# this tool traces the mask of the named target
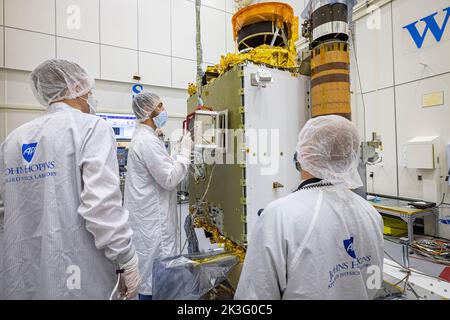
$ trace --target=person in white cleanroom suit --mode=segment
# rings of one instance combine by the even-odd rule
[[[337,115],[318,117],[308,121],[300,133],[297,148],[297,158],[300,166],[302,181],[297,191],[285,197],[270,203],[262,213],[251,232],[248,248],[241,276],[235,296],[236,299],[373,299],[382,282],[383,246],[383,223],[380,214],[365,200],[350,190],[363,185],[357,173],[359,142],[357,130],[351,122]]]
[[[164,144],[154,132],[164,126],[167,120],[167,113],[160,98],[155,94],[143,91],[134,97],[132,105],[133,111],[139,121],[133,136],[128,155],[128,163],[124,197],[124,207],[130,211],[130,222],[134,232],[133,238],[140,261],[140,269],[143,279],[139,294],[141,300],[152,299],[152,271],[153,263],[156,258],[180,254],[178,225],[176,208],[177,202],[176,187],[186,176],[190,159],[192,143],[189,132],[181,139],[180,153],[170,157]]]
[[[130,298],[136,297],[140,279],[137,256],[132,241],[132,231],[128,225],[128,212],[122,207],[115,138],[112,130],[104,120],[95,115],[95,101],[92,94],[94,81],[84,68],[75,63],[64,60],[53,59],[44,62],[31,73],[31,87],[39,102],[48,109],[45,114],[15,129],[0,146],[0,193],[4,203],[4,214],[0,218],[4,231],[0,245],[2,254],[0,269],[0,298],[7,299],[108,299],[116,285],[116,270],[122,269],[122,291]]]

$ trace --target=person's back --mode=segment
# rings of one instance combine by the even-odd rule
[[[351,191],[337,186],[323,186],[319,184],[310,189],[300,190],[286,197],[273,202],[263,211],[252,233],[245,264],[249,265],[241,276],[244,281],[236,293],[236,299],[372,299],[378,290],[372,280],[382,279],[383,252],[382,219],[378,212],[366,201]]]
[[[95,248],[93,236],[87,232],[83,217],[77,213],[80,203],[79,195],[82,189],[81,168],[84,160],[98,151],[97,145],[108,143],[111,136],[107,124],[100,119],[61,104],[50,107],[50,113],[23,125],[12,132],[1,146],[2,162],[1,167],[6,169],[4,233],[4,244],[13,244],[4,248],[4,292],[9,299],[50,298],[72,299],[82,293],[83,298],[105,299],[112,292],[115,276],[114,264],[107,259],[103,253]],[[101,293],[97,289],[90,292],[81,289],[91,287],[92,283],[105,283],[112,284]],[[105,140],[90,141],[92,131]],[[102,174],[102,164],[98,163],[98,175]],[[105,154],[105,159],[113,157],[115,154]],[[76,251],[76,260],[71,256]],[[31,234],[32,243],[28,240]],[[80,276],[78,281],[77,270]],[[28,290],[16,290],[20,288]],[[90,255],[96,253],[94,257]]]
[[[12,132],[0,146],[0,195],[3,200],[4,212],[0,216],[0,224],[3,228],[0,250],[2,257],[0,261],[0,296],[4,299],[108,299],[116,282],[116,269],[123,269],[122,277],[129,297],[134,295],[140,279],[137,270],[138,260],[131,240],[132,232],[127,224],[128,212],[122,208],[114,136],[111,128],[100,118],[87,114],[94,108],[91,102],[93,82],[83,68],[74,63],[63,60],[48,60],[36,68],[32,75],[32,88],[38,91],[37,97],[48,109],[47,114],[21,126]]]
[[[286,202],[280,201],[276,211],[282,215],[281,220],[287,235],[296,235],[294,243],[289,243],[287,250],[287,285],[282,295],[282,299],[372,299],[377,291],[368,282],[369,277],[374,274],[374,267],[381,272],[377,276],[382,279],[383,251],[383,228],[382,219],[378,212],[366,201],[348,189],[334,186],[326,186],[317,189],[301,190],[292,195],[288,196]],[[293,207],[291,201],[295,201],[298,206]],[[303,207],[304,203],[311,203],[311,206]],[[321,205],[317,204],[321,197]]]

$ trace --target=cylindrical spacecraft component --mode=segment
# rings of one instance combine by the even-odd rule
[[[296,42],[298,35],[298,18],[294,15],[294,11],[291,6],[285,3],[275,2],[265,2],[248,6],[243,8],[233,15],[232,19],[234,38],[237,43],[239,52],[250,49],[263,45],[267,45],[279,47],[287,47],[290,41]]]
[[[343,41],[347,41],[349,38],[348,9],[346,1],[342,1],[336,0],[333,4],[328,0],[314,2],[311,15],[312,41],[312,46],[313,48],[321,42],[332,39],[337,39]]]
[[[284,47],[288,45],[288,40],[290,36],[290,31],[288,26],[285,22],[282,26],[282,28],[277,31],[277,28],[274,21],[263,21],[252,24],[243,27],[238,33],[237,43],[238,45],[238,50],[241,51],[245,50],[249,48],[255,48],[263,44]]]
[[[350,75],[349,62],[350,64],[349,48],[347,43],[342,41],[329,41],[318,46],[312,50],[311,71],[311,94],[312,106],[311,117],[333,114],[340,115],[351,120]]]

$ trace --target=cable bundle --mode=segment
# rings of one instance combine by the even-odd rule
[[[450,242],[440,239],[441,240],[435,239],[421,239],[413,242],[411,247],[416,253],[424,256],[431,259],[436,262],[442,263],[450,266]]]

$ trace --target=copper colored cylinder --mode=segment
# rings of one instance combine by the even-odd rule
[[[324,43],[314,48],[312,57],[311,66],[312,73],[311,82],[312,117],[334,114],[339,115],[351,120],[350,78],[350,72],[349,65],[350,61],[348,43],[340,41],[333,41]]]

